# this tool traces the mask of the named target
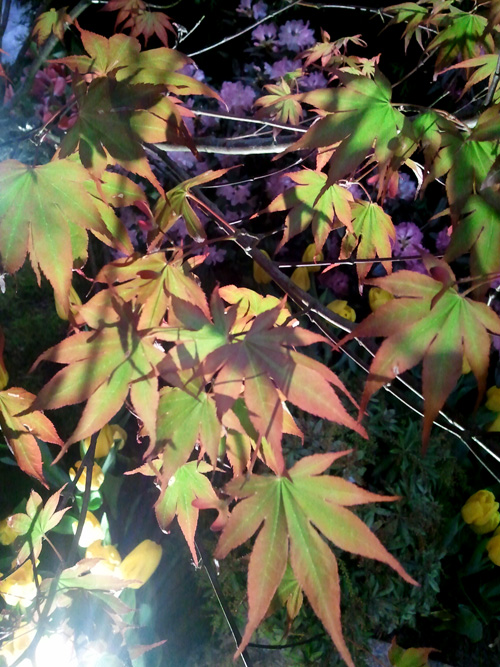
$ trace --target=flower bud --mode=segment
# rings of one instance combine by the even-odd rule
[[[485,404],[486,408],[494,412],[500,412],[500,388],[495,386],[491,386],[487,391],[487,400]]]
[[[495,565],[500,566],[500,529],[497,528],[492,538],[487,542],[486,547],[488,554],[490,559]]]
[[[302,259],[303,262],[322,262],[324,258],[322,251],[317,252],[315,243],[308,245],[306,249],[303,254]],[[321,267],[302,267],[307,268],[308,272],[312,272],[315,273],[321,270]]]
[[[136,580],[127,585],[128,588],[138,589],[151,577],[159,565],[162,555],[162,549],[160,545],[150,540],[144,540],[124,558],[119,567],[120,575],[126,580]]]
[[[500,516],[498,512],[499,507],[499,503],[495,501],[495,497],[490,491],[484,490],[480,490],[471,496],[462,508],[461,512],[463,520],[472,527],[475,532],[482,534],[493,531],[500,521]]]
[[[79,546],[86,548],[90,546],[95,541],[104,539],[104,531],[99,521],[92,512],[88,511],[86,515],[85,521],[79,542]],[[78,520],[74,519],[72,523],[73,532],[75,533],[78,525]]]
[[[95,574],[108,574],[114,572],[121,565],[121,558],[117,549],[111,545],[103,545],[101,540],[95,540],[86,550],[85,558],[97,558],[102,559],[90,570]]]
[[[127,433],[123,428],[116,424],[106,424],[101,430],[97,438],[95,454],[95,458],[103,458],[107,456],[114,445],[119,450],[123,449],[127,439]],[[83,440],[83,449],[85,453],[90,445],[90,437]]]
[[[310,289],[311,285],[308,269],[305,267],[297,267],[294,271],[291,277],[291,281],[306,292]]]
[[[377,287],[372,287],[369,292],[368,297],[371,310],[375,311],[386,303],[395,298],[392,294],[385,290],[381,288]]]
[[[355,322],[356,316],[354,309],[348,305],[347,301],[343,300],[334,300],[327,305],[327,308],[338,315],[352,322]]]
[[[37,595],[37,588],[34,579],[33,565],[31,560],[26,560],[23,564],[10,575],[0,582],[0,594],[8,605],[15,606],[19,604],[24,607],[29,606]]]
[[[104,481],[104,474],[100,466],[95,462],[92,469],[91,487],[91,491],[97,491]],[[87,468],[85,467],[80,475],[76,484],[76,488],[81,492],[84,492],[86,487],[86,480]],[[77,461],[74,468],[69,468],[69,477],[73,481],[82,464],[82,461]]]

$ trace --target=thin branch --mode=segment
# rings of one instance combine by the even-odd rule
[[[488,107],[491,103],[500,78],[500,52],[499,54],[495,70],[492,80],[489,86],[488,91],[484,103],[484,108]]]
[[[251,25],[235,34],[224,38],[218,42],[197,51],[188,54],[189,57],[193,57],[201,54],[218,47],[235,39],[252,30],[261,24],[275,17],[293,7],[301,3],[301,0],[295,0],[295,1],[257,21]]]
[[[206,138],[199,138],[195,140],[195,145],[198,152],[202,153],[236,155],[254,155],[279,154],[292,147],[296,143],[293,141],[284,141],[278,142],[266,140],[259,142],[255,140],[251,142],[227,146],[226,139]],[[158,150],[164,152],[191,152],[190,148],[183,145],[164,143],[152,144]],[[300,150],[306,150],[305,148]]]
[[[269,120],[264,120],[253,118],[239,116],[226,113],[192,109],[193,113],[200,116],[204,116],[227,120],[231,120],[272,127],[293,132],[306,133],[309,128],[303,128],[296,126],[291,126],[279,123]]]

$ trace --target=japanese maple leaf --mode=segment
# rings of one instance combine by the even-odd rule
[[[87,331],[76,333],[42,354],[35,363],[34,368],[43,360],[66,364],[40,391],[30,409],[52,409],[87,401],[80,420],[74,432],[66,442],[56,461],[61,457],[72,443],[90,436],[112,420],[129,395],[135,412],[143,422],[145,432],[149,435],[152,450],[156,440],[156,415],[159,398],[156,366],[163,357],[163,352],[155,346],[150,330],[138,330],[137,325],[138,317],[129,304],[121,304],[115,301],[114,307],[121,315],[120,320],[113,325],[106,325],[95,331]]]
[[[342,241],[340,258],[349,258],[356,247],[357,249],[356,255],[357,259],[369,259],[377,257],[389,257],[393,254],[391,242],[396,240],[396,231],[390,216],[386,214],[379,205],[371,202],[358,202],[352,206],[352,221],[353,233],[347,232]],[[368,262],[357,264],[357,271],[360,282],[363,282],[373,264]],[[392,264],[389,260],[382,263],[389,274],[392,270]]]
[[[16,564],[20,565],[33,553],[33,558],[38,559],[42,548],[43,539],[46,533],[56,527],[70,507],[57,511],[57,508],[62,490],[62,488],[48,498],[44,505],[40,495],[32,489],[29,499],[26,504],[26,512],[15,514],[8,519],[8,525],[20,535],[26,535],[26,540],[19,551],[16,558]]]
[[[485,51],[492,53],[495,47],[492,35],[486,33],[487,19],[477,14],[465,12],[450,5],[450,14],[438,16],[435,20],[439,27],[444,26],[427,47],[429,53],[433,50],[438,50],[435,66],[436,72],[442,65],[448,65],[456,60],[460,56],[462,60],[481,55]]]
[[[399,135],[404,124],[404,116],[391,102],[391,85],[383,75],[377,71],[374,79],[341,72],[338,77],[344,86],[336,88],[321,89],[294,96],[298,101],[310,104],[319,109],[323,117],[310,128],[287,152],[303,149],[311,149],[331,146],[335,143],[340,142],[331,159],[328,177],[328,184],[333,184],[341,178],[355,171],[373,149],[375,158],[380,164],[388,161],[392,154],[392,145]]]
[[[177,470],[174,476],[170,478],[167,486],[161,495],[155,506],[155,512],[160,528],[165,532],[176,515],[180,527],[187,542],[194,562],[197,566],[198,560],[194,539],[198,520],[199,510],[192,502],[198,500],[207,506],[220,503],[217,496],[205,474],[211,470],[211,466],[204,462],[193,461],[184,465]]]
[[[155,34],[164,45],[168,48],[168,42],[167,29],[175,36],[176,32],[168,16],[161,12],[152,12],[147,9],[143,9],[133,13],[122,27],[122,30],[129,29],[132,37],[137,37],[143,35],[146,47],[149,39]]]
[[[13,453],[21,470],[39,481],[47,488],[42,469],[42,458],[37,439],[62,446],[63,444],[50,420],[38,410],[19,416],[21,412],[26,411],[33,403],[36,397],[22,388],[13,387],[0,391],[0,427],[9,447]]]
[[[65,159],[34,167],[25,165],[15,160],[7,160],[0,163],[0,253],[4,269],[11,274],[20,269],[28,252],[32,266],[40,283],[40,270],[46,275],[54,290],[56,299],[66,313],[69,307],[68,300],[74,259],[81,259],[86,252],[87,240],[85,230],[90,229],[112,245],[113,240],[100,211],[108,205],[101,200],[99,209],[97,197],[92,195],[91,179],[86,169],[76,161]]]
[[[52,33],[61,41],[63,41],[66,26],[72,23],[72,19],[67,13],[67,6],[58,10],[51,8],[50,10],[39,15],[33,28],[32,35],[39,46],[44,43]]]
[[[291,96],[291,90],[289,85],[283,78],[279,84],[268,84],[263,87],[270,93],[257,99],[254,105],[259,106],[268,111],[272,119],[285,123],[289,123],[292,125],[297,125],[303,116],[303,111],[299,102]]]
[[[293,180],[296,185],[288,189],[273,200],[264,212],[273,212],[291,209],[285,219],[285,231],[277,250],[292,238],[306,229],[311,224],[317,250],[321,250],[330,232],[334,229],[344,225],[352,232],[351,215],[351,207],[354,200],[350,191],[336,184],[327,186],[327,178],[325,174],[307,169],[301,171],[288,173],[284,175]]]
[[[462,94],[463,95],[469,91],[471,87],[482,81],[488,77],[488,87],[492,85],[498,61],[498,56],[494,53],[482,55],[470,58],[455,64],[441,71],[439,74],[443,74],[449,70],[462,69],[466,69],[469,73],[473,68],[477,68],[467,79]],[[499,102],[500,91],[496,85],[493,98],[493,102]]]
[[[198,372],[203,374],[206,382],[211,382],[219,416],[229,410],[242,393],[252,423],[258,433],[267,440],[272,449],[279,472],[284,470],[281,442],[283,427],[283,397],[298,407],[320,417],[345,425],[364,436],[365,432],[345,409],[333,388],[339,390],[352,400],[344,385],[334,373],[317,361],[295,351],[295,347],[326,341],[323,337],[299,327],[274,326],[282,308],[274,308],[258,315],[242,332],[235,323],[237,311],[233,305],[226,314],[218,296],[214,293],[211,307],[214,318],[213,324],[199,311],[184,308],[184,317],[174,302],[179,322],[190,320],[193,329],[173,328],[169,330],[156,330],[159,338],[178,342],[178,362],[184,370],[202,361]],[[168,356],[159,366],[159,370],[168,382],[172,369],[172,357]],[[196,349],[188,348],[182,354],[182,346],[186,344],[196,345]]]
[[[411,271],[403,270],[386,277],[366,281],[381,287],[397,297],[375,311],[356,327],[341,343],[355,337],[386,337],[373,359],[360,406],[360,414],[364,413],[367,404],[372,394],[385,384],[423,360],[422,382],[425,401],[422,439],[425,447],[428,442],[432,424],[461,375],[463,359],[467,360],[478,382],[478,402],[484,393],[489,361],[490,338],[487,331],[500,335],[500,319],[490,307],[461,295],[456,288],[454,275],[446,263],[432,258],[424,258],[431,275],[424,275]]]
[[[115,31],[120,23],[122,23],[135,14],[146,9],[147,7],[146,3],[141,0],[109,0],[102,9],[102,11],[117,11],[118,13],[115,24]]]
[[[162,471],[165,485],[170,484],[169,480],[173,475],[177,475],[177,470],[187,462],[195,446],[199,444],[200,448],[199,455],[200,459],[206,452],[214,468],[216,466],[222,432],[222,426],[218,418],[214,397],[203,389],[200,380],[186,382],[185,388],[173,387],[165,387],[161,390],[158,411],[157,438],[157,446],[163,448],[163,464]]]
[[[384,11],[395,14],[394,18],[389,22],[388,26],[401,23],[405,24],[405,29],[403,33],[404,39],[405,50],[406,52],[410,41],[413,35],[422,49],[424,49],[422,42],[422,35],[424,28],[425,20],[430,10],[417,3],[413,2],[407,2],[388,7]]]
[[[209,317],[208,304],[203,290],[189,273],[191,267],[189,262],[183,262],[182,254],[166,257],[166,253],[154,253],[154,254],[118,259],[102,268],[95,280],[113,286],[111,290],[102,290],[83,306],[80,312],[84,320],[98,327],[104,311],[108,311],[106,304],[110,305],[113,298],[117,295],[125,301],[137,300],[141,305],[140,325],[146,328],[160,325],[173,297],[185,300],[196,306]]]
[[[394,501],[398,497],[378,495],[365,490],[339,477],[320,475],[336,460],[350,452],[344,451],[304,457],[282,476],[254,475],[236,478],[226,485],[225,492],[239,501],[231,513],[215,551],[215,558],[222,558],[249,539],[258,531],[249,562],[248,577],[248,622],[242,640],[235,657],[243,651],[255,630],[264,617],[284,575],[289,560],[297,581],[331,637],[341,656],[350,667],[354,665],[342,634],[340,611],[340,586],[336,558],[321,535],[339,548],[386,563],[408,582],[417,585],[398,562],[384,547],[378,539],[358,517],[346,508],[358,504]]]

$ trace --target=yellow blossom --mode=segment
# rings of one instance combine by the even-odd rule
[[[311,285],[308,269],[304,267],[297,267],[294,271],[291,277],[291,281],[306,292],[310,289]]]
[[[91,486],[91,490],[94,491],[98,490],[104,481],[104,474],[100,466],[96,463],[94,463],[92,471]],[[85,466],[76,484],[77,489],[82,492],[85,490],[87,469]],[[72,481],[75,478],[76,474],[80,468],[82,461],[77,461],[75,464],[75,468],[70,468],[69,472],[69,476]]]
[[[381,288],[377,287],[372,287],[369,292],[368,297],[371,310],[375,311],[386,303],[395,298],[392,294],[385,290]]]
[[[86,548],[90,546],[95,541],[104,539],[104,531],[99,521],[92,512],[88,511],[86,517],[81,536],[79,542],[79,546]],[[72,520],[72,529],[75,534],[78,524],[78,520]]]
[[[14,606],[19,604],[24,607],[29,606],[37,595],[37,589],[34,578],[33,566],[31,560],[26,560],[23,564],[8,576],[4,580],[0,581],[0,594],[5,599],[6,604]]]
[[[487,391],[487,395],[486,408],[494,412],[500,412],[500,388],[495,386],[491,386]]]
[[[500,432],[500,412],[496,417],[494,421],[488,426],[487,431],[492,432]]]
[[[4,545],[8,545],[12,544],[19,535],[9,524],[9,518],[0,521],[0,544]]]
[[[334,300],[327,305],[327,308],[338,315],[352,322],[355,322],[356,316],[354,309],[348,305],[347,301],[343,300]]]
[[[261,267],[261,266],[254,261],[253,264],[253,276],[256,283],[261,284],[269,284],[272,280],[271,276],[265,271]],[[269,260],[270,258],[269,254],[264,250],[260,250]]]
[[[308,245],[302,256],[302,262],[322,262],[324,258],[322,251],[317,252],[315,243]],[[321,270],[321,267],[304,267],[310,272],[316,273]]]
[[[119,567],[121,575],[125,580],[139,580],[129,583],[128,588],[138,589],[150,578],[157,568],[160,562],[162,554],[162,549],[160,545],[150,540],[144,540],[124,558]]]
[[[127,433],[123,428],[116,424],[106,424],[101,430],[97,438],[95,454],[95,458],[103,458],[107,456],[114,445],[119,450],[123,449],[127,439]],[[85,453],[90,445],[90,437],[83,441],[83,447]]]
[[[89,546],[86,550],[85,558],[97,558],[101,559],[96,565],[91,568],[91,571],[96,574],[108,574],[115,571],[119,566],[121,562],[121,558],[117,549],[111,545],[103,545],[102,540],[98,540],[89,545]]]
[[[36,633],[36,629],[33,623],[25,623],[14,630],[13,635],[5,638],[2,642],[0,649],[0,658],[4,658],[7,666],[10,667],[26,650],[30,645]],[[21,667],[28,664],[24,659],[20,664]],[[28,665],[32,664],[30,660]]]
[[[493,531],[500,522],[499,503],[495,501],[495,497],[490,491],[484,490],[480,490],[471,496],[462,508],[461,512],[463,520],[478,534],[483,534]]]
[[[490,560],[496,565],[500,566],[500,528],[497,528],[494,533],[492,538],[487,542],[486,547]]]

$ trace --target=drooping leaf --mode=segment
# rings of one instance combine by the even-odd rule
[[[32,490],[26,505],[26,512],[15,514],[8,519],[9,525],[12,528],[20,535],[26,535],[26,540],[19,551],[16,559],[17,565],[21,565],[33,552],[33,558],[38,559],[42,548],[42,544],[45,534],[57,526],[70,507],[65,508],[61,510],[57,509],[62,488],[48,498],[44,505],[41,495]]]
[[[490,307],[461,295],[454,284],[455,277],[445,262],[427,257],[426,262],[431,272],[436,278],[411,271],[403,270],[386,277],[367,281],[388,291],[396,297],[375,311],[356,327],[352,333],[345,337],[344,341],[354,337],[386,337],[374,358],[370,368],[370,374],[365,386],[360,408],[362,415],[372,394],[385,384],[423,360],[422,384],[425,401],[424,411],[423,444],[427,445],[432,424],[461,375],[463,359],[467,360],[478,382],[478,401],[484,393],[489,361],[490,338],[488,332],[500,335],[500,319]]]
[[[428,15],[428,9],[420,4],[412,2],[406,2],[396,5],[387,7],[383,10],[390,14],[394,13],[394,16],[388,25],[404,23],[407,24],[403,33],[404,39],[405,50],[406,52],[411,38],[415,36],[417,42],[423,49],[422,38],[425,24],[425,20]]]
[[[443,70],[440,74],[457,69],[466,69],[468,73],[472,69],[476,68],[468,78],[461,95],[465,95],[473,86],[487,78],[488,78],[488,86],[492,85],[498,61],[498,55],[494,53],[481,55],[461,61]],[[494,92],[493,100],[496,104],[500,101],[499,97],[498,84]]]
[[[263,87],[270,93],[261,97],[255,101],[255,105],[261,107],[266,110],[272,119],[286,124],[297,125],[303,116],[303,111],[300,103],[291,96],[291,90],[289,85],[283,78],[279,84],[268,84]]]
[[[165,532],[176,515],[182,531],[190,549],[194,563],[198,564],[198,559],[194,539],[198,520],[199,510],[192,502],[198,500],[209,506],[220,501],[205,474],[212,468],[206,463],[193,461],[184,465],[176,470],[175,475],[170,478],[166,487],[155,506],[156,516],[161,529]]]
[[[258,531],[249,564],[248,577],[248,623],[236,656],[243,651],[255,630],[264,617],[283,578],[289,557],[293,572],[313,609],[324,625],[342,657],[350,667],[355,667],[342,635],[340,615],[340,589],[336,558],[319,533],[339,548],[386,563],[394,569],[409,583],[416,583],[382,545],[378,539],[359,518],[346,508],[356,504],[393,501],[395,497],[382,496],[366,491],[339,477],[320,476],[334,461],[349,452],[341,452],[305,457],[291,468],[286,476],[251,475],[249,479],[240,476],[225,486],[225,492],[240,501],[233,510],[219,540],[215,553],[216,558],[222,558],[249,539]]]
[[[122,23],[139,11],[145,10],[147,7],[146,3],[141,0],[109,0],[103,8],[102,6],[102,11],[117,11],[118,13],[115,25],[115,30]]]
[[[340,258],[349,258],[356,247],[357,249],[356,255],[357,259],[369,259],[377,257],[390,257],[392,253],[391,241],[396,241],[396,231],[391,219],[378,204],[362,201],[352,205],[352,219],[353,233],[347,232],[342,241]],[[373,263],[358,263],[356,267],[359,280],[362,284]],[[389,260],[382,263],[388,274],[392,272],[392,264]]]
[[[466,59],[481,55],[483,51],[492,52],[495,48],[492,36],[486,32],[487,24],[487,19],[479,14],[471,12],[465,12],[450,4],[450,14],[441,16],[435,21],[439,26],[443,25],[444,27],[431,42],[427,47],[429,51],[438,49],[435,66],[436,72],[442,66],[450,65],[458,57]]]
[[[46,442],[62,446],[63,444],[50,420],[41,412],[37,410],[23,416],[17,415],[29,408],[36,397],[22,388],[12,387],[0,392],[0,424],[1,430],[22,471],[40,481],[43,485],[47,487],[42,470],[42,457],[36,437]]]
[[[167,29],[175,36],[176,32],[168,16],[161,12],[153,12],[146,9],[140,9],[135,13],[129,17],[122,27],[122,30],[129,29],[132,37],[138,37],[142,35],[146,47],[150,37],[154,35],[168,48],[168,42]]]
[[[83,230],[89,229],[112,244],[112,238],[97,205],[98,199],[89,192],[90,176],[82,165],[72,160],[55,160],[47,164],[35,167],[27,166],[15,160],[8,160],[0,163],[0,255],[5,270],[13,274],[20,269],[28,252],[34,270],[40,280],[40,269],[49,280],[55,292],[56,299],[67,313],[73,265],[72,237],[81,238],[86,253],[86,236]]]
[[[354,200],[350,191],[336,184],[327,186],[327,176],[320,172],[305,169],[299,172],[292,172],[285,175],[297,184],[288,189],[273,200],[264,212],[273,212],[291,209],[285,218],[285,229],[283,237],[278,246],[277,251],[292,238],[312,225],[312,230],[317,250],[321,250],[330,231],[344,225],[352,232],[351,217],[351,207]]]

